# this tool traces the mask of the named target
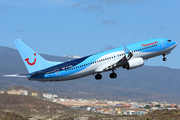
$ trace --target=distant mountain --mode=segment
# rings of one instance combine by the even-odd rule
[[[41,83],[41,82],[30,81],[25,78],[4,78],[3,75],[7,74],[28,73],[21,58],[17,50],[5,47],[0,47],[0,89],[3,89],[7,87],[15,86],[27,86],[38,90],[43,91],[54,93],[67,97],[84,98],[108,99],[111,100],[123,100],[146,101],[144,102],[153,101],[162,101],[164,100],[170,102],[179,102],[180,96],[180,69],[173,69],[165,67],[155,67],[145,66],[132,70],[128,70],[119,68],[115,71],[119,76],[115,79],[110,79],[109,76],[110,72],[103,73],[103,78],[99,81],[95,80],[93,75],[83,78],[75,80],[70,81],[56,82]],[[55,61],[60,61],[62,62],[70,60],[74,58],[56,56],[46,55],[41,55],[48,60]]]

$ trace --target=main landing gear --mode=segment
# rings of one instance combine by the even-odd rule
[[[118,77],[117,76],[116,72],[115,74],[114,71],[114,70],[111,71],[114,73],[112,73],[109,75],[111,79]]]
[[[163,61],[167,61],[167,57],[166,59],[165,54],[163,54]]]
[[[113,79],[117,77],[117,74],[115,73],[114,72],[114,70],[112,70],[113,72],[113,73],[112,73],[109,75],[111,79]],[[95,75],[95,79],[97,80],[101,80],[102,79],[102,75],[99,73]]]
[[[95,79],[98,80],[102,79],[102,75],[98,73],[98,74],[95,75]]]

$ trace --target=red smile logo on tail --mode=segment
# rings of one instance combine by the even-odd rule
[[[26,58],[25,61],[27,61],[28,64],[32,66],[33,65],[36,63],[36,58],[35,58],[33,63],[31,63],[29,62],[29,58]],[[36,53],[34,53],[34,56],[36,56]]]

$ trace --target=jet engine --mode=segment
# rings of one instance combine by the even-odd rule
[[[144,60],[143,59],[139,57],[140,58],[134,58],[128,61],[129,62],[122,67],[128,70],[136,68],[144,65]]]

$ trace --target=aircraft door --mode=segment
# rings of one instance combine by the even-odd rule
[[[163,48],[167,47],[166,46],[166,45],[164,41],[165,40],[160,40]]]
[[[60,74],[59,69],[55,69],[55,71],[56,77],[60,77]]]
[[[118,61],[118,53],[117,53],[113,55],[113,59],[114,61]],[[115,67],[117,66],[117,63],[116,63],[112,66]]]
[[[117,60],[118,59],[118,55],[116,54],[113,55],[113,60]]]

